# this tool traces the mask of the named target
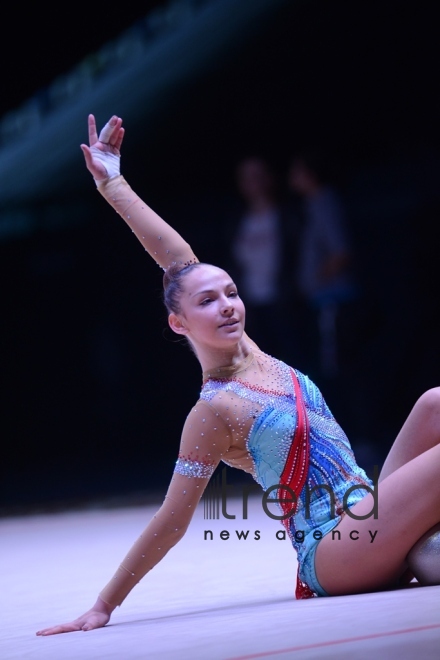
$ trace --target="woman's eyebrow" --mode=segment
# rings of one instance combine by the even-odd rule
[[[193,296],[195,296],[205,294],[212,293],[215,291],[212,289],[206,289],[208,290],[197,291],[188,295]]]
[[[192,296],[201,295],[203,294],[214,293],[217,291],[214,289],[208,289],[207,290],[197,291],[188,295]],[[224,286],[224,290],[225,289],[232,287],[236,287],[235,286],[234,282],[230,281]]]

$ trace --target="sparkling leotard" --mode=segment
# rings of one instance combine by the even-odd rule
[[[297,409],[290,367],[281,361],[254,349],[241,365],[207,374],[199,399],[213,406],[224,424],[235,430],[235,442],[222,459],[227,464],[249,471],[265,491],[279,486],[297,424]],[[319,541],[319,534],[312,543],[313,533],[319,529],[324,535],[337,525],[343,512],[365,496],[365,487],[373,484],[357,464],[347,437],[331,413],[320,391],[308,377],[296,371],[309,422],[310,451],[307,476],[288,526],[292,543],[297,552],[300,569],[306,553]],[[177,473],[191,476],[192,461],[179,459],[176,466]],[[237,432],[238,428],[245,429],[244,433]],[[272,498],[278,497],[274,490]]]

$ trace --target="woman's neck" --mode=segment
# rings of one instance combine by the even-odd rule
[[[252,342],[243,337],[235,346],[229,349],[200,346],[195,347],[197,357],[202,368],[203,373],[210,372],[214,372],[218,369],[237,366],[241,364],[249,355],[252,351]]]

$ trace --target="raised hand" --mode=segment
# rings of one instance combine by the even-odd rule
[[[89,145],[81,144],[81,148],[83,152],[87,168],[93,176],[96,182],[119,175],[120,147],[121,147],[125,131],[122,127],[122,119],[114,115],[102,129],[98,137],[95,118],[93,114],[89,114],[88,121]]]
[[[94,606],[84,614],[73,621],[43,629],[36,633],[37,636],[46,636],[68,632],[81,631],[88,631],[105,626],[110,619],[113,608],[112,608],[99,598],[98,599]]]

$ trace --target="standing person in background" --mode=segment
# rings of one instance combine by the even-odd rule
[[[346,231],[344,208],[340,197],[334,188],[328,184],[326,165],[316,154],[302,154],[293,159],[288,176],[289,188],[302,198],[302,212],[303,224],[299,241],[299,256],[297,276],[297,289],[306,307],[305,316],[311,320],[312,328],[305,329],[307,338],[316,337],[319,349],[314,345],[309,347],[308,354],[317,354],[319,358],[317,369],[322,378],[335,378],[342,373],[347,337],[344,329],[345,319],[349,305],[356,297],[356,293],[353,275],[351,270],[352,254]]]
[[[264,345],[269,354],[285,354],[287,343],[279,329],[283,327],[281,321],[287,310],[286,299],[285,282],[284,273],[287,263],[294,258],[290,236],[293,232],[285,211],[279,202],[275,177],[273,172],[267,161],[261,157],[248,157],[240,161],[236,171],[236,179],[237,189],[244,204],[231,246],[231,254],[240,288],[247,303],[247,326],[258,344]],[[291,345],[292,339],[291,335],[289,339]]]

